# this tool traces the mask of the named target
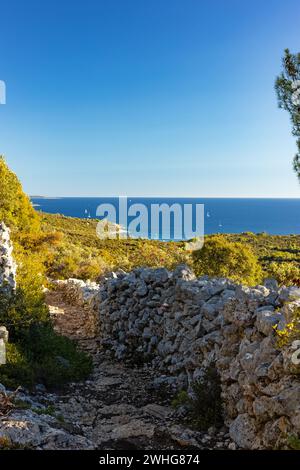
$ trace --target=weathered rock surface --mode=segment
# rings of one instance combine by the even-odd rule
[[[189,268],[182,266],[172,273],[162,269],[136,269],[131,273],[104,280],[100,286],[99,296],[100,343],[118,359],[136,361],[145,360],[159,374],[178,388],[189,388],[194,381],[204,376],[206,368],[212,364],[217,368],[221,380],[225,422],[230,428],[230,436],[240,448],[265,448],[284,447],[288,433],[292,430],[295,435],[300,432],[298,417],[300,412],[299,375],[294,375],[295,370],[291,362],[291,353],[288,348],[278,349],[274,327],[282,328],[291,320],[294,310],[300,307],[300,293],[297,287],[279,288],[276,282],[269,280],[265,285],[252,288],[237,285],[226,279],[195,278]]]
[[[154,386],[155,372],[148,368],[130,368],[109,359],[104,351],[94,356],[95,366],[93,374],[87,381],[70,385],[64,393],[47,393],[38,386],[35,395],[21,392],[16,396],[31,407],[26,410],[14,410],[6,416],[0,416],[0,444],[3,439],[7,446],[34,449],[144,449],[211,449],[215,447],[226,449],[232,442],[229,436],[217,431],[211,435],[205,432],[199,432],[182,425],[174,409],[168,405],[172,395],[162,396]],[[51,409],[51,415],[47,414]]]
[[[8,227],[7,228],[3,221],[0,225],[0,293],[10,295],[16,287],[16,264],[13,258],[12,254],[13,248],[10,239],[10,231]]]

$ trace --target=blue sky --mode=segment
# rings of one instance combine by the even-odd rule
[[[277,107],[273,81],[280,70],[283,51],[287,46],[294,52],[300,52],[300,4],[298,0],[259,0],[99,0],[71,1],[1,0],[0,5],[0,79],[7,83],[7,104],[0,107],[0,152],[20,178],[27,193],[54,196],[109,196],[123,194],[134,196],[300,197],[300,187],[290,164],[296,149],[288,115]]]

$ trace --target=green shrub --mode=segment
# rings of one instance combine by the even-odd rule
[[[280,262],[282,263],[271,262],[267,269],[268,277],[275,277],[280,285],[290,286],[288,285],[300,285],[300,266],[293,262]]]
[[[22,385],[30,387],[37,383],[43,383],[49,387],[58,387],[72,380],[80,380],[86,377],[90,373],[92,365],[91,360],[87,355],[79,351],[72,341],[55,333],[50,322],[49,313],[44,301],[43,286],[46,282],[46,261],[55,249],[61,242],[62,234],[50,230],[42,232],[41,227],[41,216],[34,210],[29,199],[23,191],[22,187],[15,174],[9,170],[4,160],[0,156],[0,221],[4,221],[11,229],[14,249],[13,255],[17,262],[17,291],[10,299],[0,296],[0,325],[6,326],[9,332],[9,343],[7,347],[7,364],[0,367],[0,382],[9,387],[15,387]]]
[[[180,390],[176,395],[172,401],[172,407],[177,408],[182,406],[189,405],[191,401],[188,392],[185,390]]]
[[[77,381],[86,378],[92,370],[92,360],[88,355],[79,350],[74,342],[68,338],[60,335],[53,331],[52,326],[47,324],[41,325],[34,324],[29,330],[23,341],[23,345],[25,353],[33,365],[35,376],[38,381],[49,387],[53,387],[58,385],[62,385],[70,381]]]
[[[91,358],[84,353],[78,350],[75,344],[68,338],[61,336],[54,332],[50,324],[35,324],[28,329],[19,334],[19,338],[18,343],[7,343],[7,364],[0,367],[0,382],[9,387],[15,388],[21,384],[29,388],[33,386],[37,383],[43,383],[46,387],[53,388],[58,388],[70,381],[75,381],[85,379],[90,373],[92,369],[92,363]]]
[[[42,383],[49,387],[58,387],[70,381],[85,379],[91,371],[92,367],[91,359],[85,354],[77,349],[76,345],[69,339],[55,333],[50,322],[48,310],[43,302],[43,297],[38,289],[31,292],[29,285],[27,290],[19,288],[14,296],[9,300],[3,296],[0,297],[0,324],[5,325],[9,331],[9,342],[7,346],[7,364],[0,367],[0,382],[10,387],[16,387],[20,385],[31,387],[36,383]]]
[[[7,347],[7,364],[0,368],[0,381],[10,387],[16,387],[21,384],[30,387],[37,383],[44,383],[47,387],[60,386],[71,380],[79,380],[86,377],[91,369],[91,363],[84,353],[80,352],[70,340],[55,333],[50,322],[49,313],[44,301],[44,295],[42,289],[42,283],[43,277],[39,271],[41,268],[35,254],[25,262],[19,264],[18,285],[15,295],[8,299],[4,295],[0,296],[0,324],[5,325],[9,331],[9,343]]]
[[[44,408],[34,408],[32,411],[35,413],[39,415],[44,415],[55,416],[55,407],[52,405],[50,405]]]
[[[300,308],[297,308],[293,313],[293,317],[289,323],[285,325],[285,328],[280,330],[276,327],[275,330],[278,337],[278,347],[281,348],[292,343],[293,341],[298,340],[300,339]]]
[[[231,242],[221,235],[216,235],[206,239],[203,248],[200,250],[194,251],[192,255],[193,259],[193,267],[197,276],[205,275],[221,277],[227,277],[239,283],[244,283],[252,285],[259,282],[262,277],[262,270],[258,260],[250,248],[243,244],[238,242]]]
[[[174,407],[186,406],[188,411],[187,421],[199,430],[206,430],[211,426],[218,428],[223,425],[221,393],[221,387],[219,375],[214,365],[212,365],[205,370],[202,378],[194,382],[191,387],[191,394],[188,394],[186,390],[181,390],[173,400],[171,405]]]
[[[12,230],[13,232],[30,233],[36,232],[40,230],[40,220],[38,215],[34,209],[28,196],[23,192],[22,187],[16,175],[9,169],[2,156],[0,156],[0,221],[4,221]]]
[[[289,435],[291,436],[288,436],[287,442],[289,446],[292,450],[300,450],[300,438],[298,436],[294,435]]]
[[[4,296],[0,294],[0,324],[2,324],[8,328],[11,342],[18,342],[22,338],[24,334],[31,325],[37,322],[49,323],[49,311],[44,303],[43,294],[39,291],[31,291],[28,287],[28,290],[17,288],[15,295],[8,299]]]
[[[206,430],[211,426],[218,427],[222,426],[223,422],[222,412],[221,389],[220,379],[216,369],[213,365],[206,369],[202,379],[194,382],[192,385],[193,398],[192,399],[192,409],[194,418],[193,420],[197,427],[202,430]]]
[[[34,372],[31,364],[19,345],[11,343],[6,344],[6,356],[7,364],[0,366],[0,382],[7,387],[16,389],[20,385],[28,387],[32,387],[34,383]]]

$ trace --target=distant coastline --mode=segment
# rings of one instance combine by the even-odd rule
[[[55,199],[53,200],[59,199],[63,199],[63,197],[53,197],[49,196],[33,195],[29,195],[29,198],[32,199]]]
[[[265,232],[272,235],[300,235],[300,198],[198,198],[205,207],[205,234],[220,233],[241,233],[245,232],[260,233]],[[84,219],[89,218],[96,218],[96,210],[98,206],[104,199],[100,197],[41,197],[31,196],[31,200],[37,209],[47,213],[58,214],[66,216]],[[147,205],[148,198],[129,198],[128,201],[138,199]],[[172,201],[172,198],[161,198],[167,202]],[[116,199],[112,197],[112,201]]]

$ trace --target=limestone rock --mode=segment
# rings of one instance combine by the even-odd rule
[[[249,449],[258,448],[257,437],[257,430],[256,425],[254,419],[248,416],[248,414],[240,414],[231,424],[229,430],[230,436],[236,444],[240,447],[244,449]]]
[[[267,310],[261,310],[263,311],[258,311],[256,317],[256,326],[258,330],[262,333],[267,336],[272,334],[274,332],[274,328],[283,318],[282,314],[273,311]]]
[[[16,272],[17,266],[14,260],[12,255],[13,249],[10,239],[10,229],[2,222],[0,225],[0,293],[7,295],[11,295],[16,288]]]
[[[82,436],[78,435],[72,435],[60,428],[58,423],[55,418],[47,415],[38,415],[28,409],[24,411],[17,411],[2,419],[0,426],[0,438],[6,438],[14,445],[18,445],[25,448],[34,449],[46,449],[50,450],[57,449],[92,449],[94,447],[90,441]]]

